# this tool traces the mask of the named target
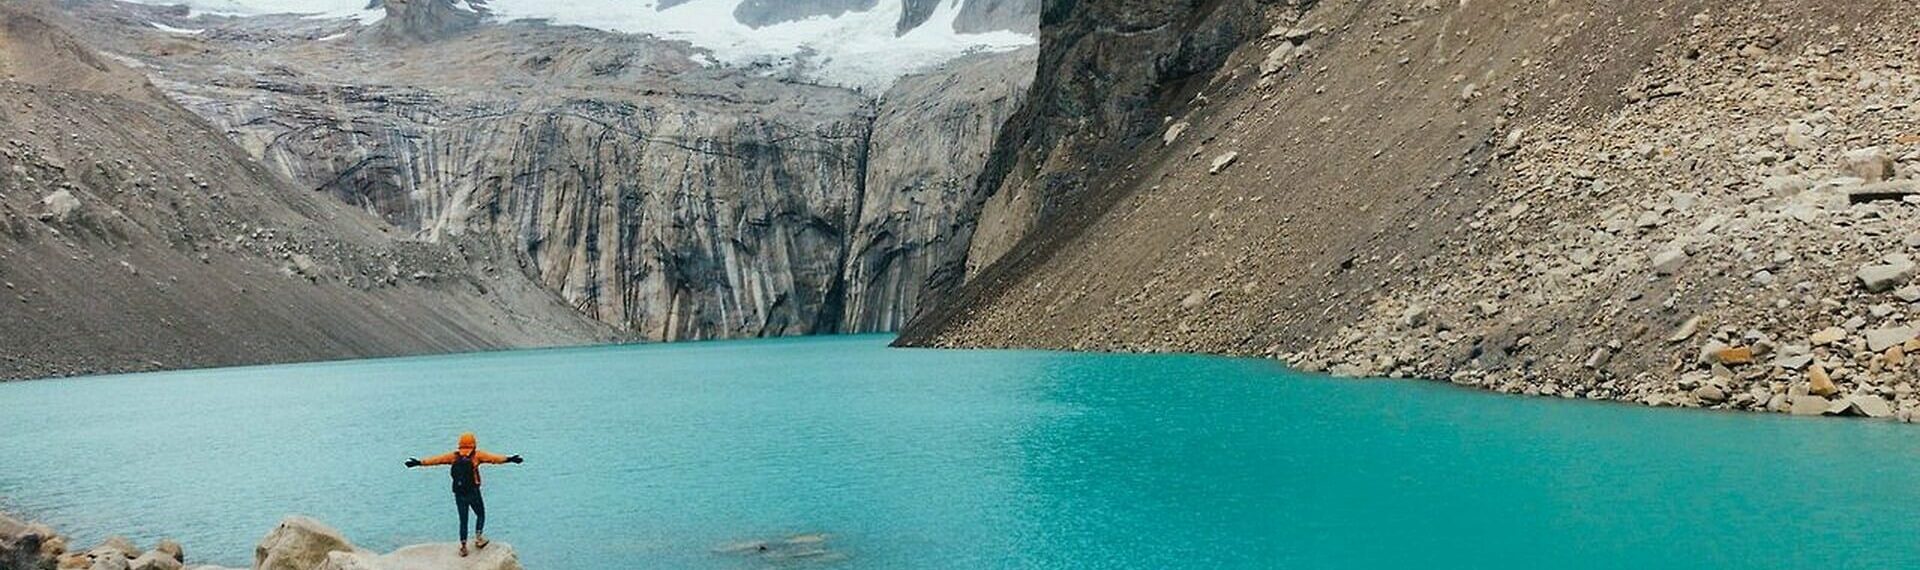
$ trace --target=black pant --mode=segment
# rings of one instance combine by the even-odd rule
[[[467,540],[468,514],[470,509],[475,517],[474,534],[484,534],[484,528],[486,517],[483,497],[478,489],[458,490],[454,493],[456,505],[459,515],[460,529],[459,533],[460,539],[463,543]]]

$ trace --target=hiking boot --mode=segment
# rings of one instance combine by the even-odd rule
[[[483,536],[478,536],[475,541],[474,544],[477,549],[483,549],[487,547],[491,542]]]
[[[467,544],[463,541],[460,546],[458,553],[460,557],[464,557],[468,556],[468,551]]]

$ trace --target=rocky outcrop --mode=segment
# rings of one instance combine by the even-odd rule
[[[253,566],[256,570],[313,570],[327,563],[333,553],[352,553],[356,548],[336,530],[316,520],[301,516],[291,516],[284,519],[260,541],[256,548]]]
[[[994,140],[1030,84],[1035,49],[963,59],[936,72],[904,78],[881,99],[879,115],[874,122],[859,221],[851,236],[844,278],[845,287],[841,329],[850,332],[896,331],[921,307],[937,305],[961,285],[965,275],[964,265],[975,222],[985,197],[978,180]]]
[[[0,514],[0,568],[24,570],[52,570],[56,565],[58,557],[64,554],[64,541],[51,528],[44,525],[25,523]]]
[[[522,567],[512,546],[502,543],[493,543],[483,549],[474,549],[464,558],[458,552],[458,545],[449,544],[416,545],[404,547],[386,555],[377,555],[363,551],[331,553],[325,564],[319,566],[316,570],[429,570],[446,569],[479,570],[518,570]]]
[[[953,25],[956,31],[963,33],[980,33],[1005,30],[1031,34],[1037,31],[1042,0],[964,0],[960,5]],[[898,33],[904,34],[924,24],[945,0],[900,0],[903,4],[902,16],[898,28]]]
[[[394,43],[427,42],[444,39],[473,30],[485,20],[488,14],[485,0],[376,0],[369,5],[384,9],[385,17],[363,32],[363,36],[373,41]]]

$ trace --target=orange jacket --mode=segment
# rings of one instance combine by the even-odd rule
[[[456,451],[430,457],[421,460],[421,466],[448,465],[453,463],[457,457],[464,455],[472,458],[475,465],[473,472],[474,478],[473,484],[477,489],[481,484],[479,464],[503,464],[507,462],[507,457],[477,449],[477,439],[473,433],[463,433],[459,439]]]

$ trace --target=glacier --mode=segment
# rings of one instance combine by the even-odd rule
[[[493,0],[485,4],[500,20],[539,19],[562,25],[572,25],[679,40],[710,51],[715,65],[764,68],[775,74],[796,70],[809,81],[857,89],[876,97],[901,76],[928,70],[960,56],[981,51],[1007,51],[1037,43],[1032,35],[1011,31],[959,33],[955,26],[963,0],[944,0],[926,22],[902,34],[896,29],[905,8],[901,0],[880,1],[870,10],[849,12],[836,17],[820,16],[756,27],[743,24],[733,15],[743,0],[693,0],[661,9],[657,0]],[[294,13],[327,18],[349,18],[367,24],[380,20],[385,12],[368,8],[367,0],[134,0],[152,4],[186,4],[196,15],[239,16]]]

